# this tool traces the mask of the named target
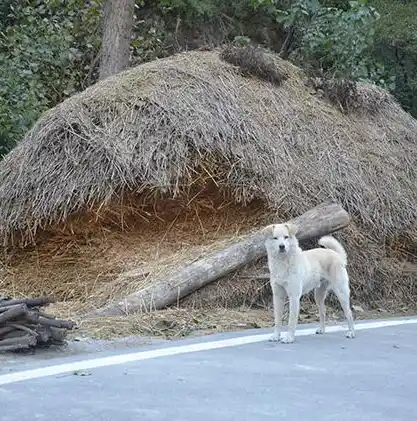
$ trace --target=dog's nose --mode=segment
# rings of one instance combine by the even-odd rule
[[[279,250],[282,251],[286,250],[285,249],[285,245],[284,244],[280,244],[279,246]]]

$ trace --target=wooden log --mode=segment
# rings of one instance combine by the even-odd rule
[[[2,346],[0,341],[0,353],[10,352],[11,351],[15,351],[27,348],[29,348],[30,345],[14,344],[10,345],[6,345]]]
[[[25,304],[13,304],[15,305],[11,305],[0,307],[0,314],[5,312],[11,309],[24,305]]]
[[[61,343],[64,341],[67,334],[67,329],[52,327],[50,327],[51,333],[51,338],[56,342]]]
[[[35,336],[37,335],[37,332],[34,330],[23,324],[19,323],[9,323],[8,322],[7,327],[11,327],[13,329],[17,331],[23,331],[30,334],[30,335]]]
[[[5,311],[0,314],[0,324],[1,324],[9,320],[15,319],[18,317],[23,315],[27,313],[27,308],[26,304],[18,304],[11,307]]]
[[[1,341],[1,337],[6,334],[14,330],[15,328],[12,326],[10,326],[6,324],[5,326],[1,327],[0,328],[0,339]]]
[[[50,319],[56,319],[56,316],[45,313],[41,311],[38,311],[39,315],[45,318]]]
[[[25,304],[28,308],[45,306],[55,301],[52,298],[48,297],[42,297],[40,298],[33,299],[11,300],[4,300],[0,301],[0,309],[5,306],[10,306],[18,304]]]
[[[3,340],[13,338],[26,336],[28,333],[24,331],[14,328],[13,329],[13,330],[3,336],[4,337],[0,340],[0,344],[1,344]],[[34,334],[31,333],[28,335],[36,337],[36,331]]]
[[[30,323],[36,325],[39,323],[39,316],[38,312],[32,311],[28,312],[27,313],[25,316],[25,320]]]
[[[125,299],[89,313],[89,316],[99,316],[120,315],[137,311],[150,311],[154,309],[162,309],[176,302],[180,299],[213,281],[223,277],[249,263],[253,262],[266,255],[264,243],[268,232],[264,229],[247,236],[242,240],[221,251],[215,253],[190,265],[166,278],[142,290],[127,296]],[[297,236],[300,241],[311,239],[332,233],[345,227],[349,224],[350,220],[348,213],[337,203],[325,203],[310,210],[304,214],[290,221],[299,227]]]
[[[61,320],[45,318],[43,317],[39,317],[39,323],[43,325],[52,327],[61,328],[69,330],[73,329],[74,326],[74,322],[70,321]]]
[[[12,337],[4,339],[0,341],[0,350],[5,350],[1,348],[8,347],[10,347],[10,349],[18,349],[27,348],[31,346],[35,346],[37,342],[35,337],[31,335],[21,335],[23,336]]]
[[[37,326],[36,330],[37,336],[36,336],[38,345],[39,344],[43,344],[42,345],[49,343],[52,337],[52,333],[50,327],[46,326]]]
[[[31,311],[26,314],[25,317],[30,323],[37,324],[54,327],[67,329],[69,330],[73,329],[74,326],[74,322],[70,321],[60,320],[48,318],[42,316],[37,312]]]

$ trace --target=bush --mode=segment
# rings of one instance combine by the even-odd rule
[[[41,2],[24,2],[24,7],[15,8],[9,4],[6,16],[4,4],[0,12],[2,30],[0,34],[0,72],[2,79],[0,86],[0,153],[5,153],[32,125],[44,111],[84,87],[89,71],[89,64],[97,53],[99,47],[100,39],[93,25],[99,22],[99,5],[91,5],[87,8],[75,7],[82,5],[79,0],[70,1],[64,9],[59,0]],[[81,30],[81,20],[85,30]]]
[[[379,12],[381,16],[376,26],[375,37],[374,56],[385,65],[392,75],[395,75],[395,82],[391,88],[392,91],[405,109],[417,119],[417,39],[416,35],[417,31],[417,3],[412,1],[372,0],[372,3]]]

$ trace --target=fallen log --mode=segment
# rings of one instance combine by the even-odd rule
[[[261,230],[247,236],[242,240],[221,251],[215,253],[190,265],[166,278],[142,290],[127,296],[125,299],[89,313],[88,316],[99,316],[122,315],[130,312],[155,310],[164,308],[176,302],[187,295],[216,280],[244,266],[257,260],[266,254],[264,243],[266,236],[265,230]],[[300,241],[311,239],[335,232],[347,226],[350,220],[348,213],[338,203],[325,203],[312,209],[289,222],[296,224],[299,228],[297,236]]]

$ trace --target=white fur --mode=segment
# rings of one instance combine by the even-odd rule
[[[347,261],[347,255],[342,245],[333,236],[325,236],[319,239],[319,245],[326,248],[319,248],[303,251],[299,246],[296,236],[297,227],[290,224],[277,224],[267,227],[268,237],[265,243],[267,252],[271,286],[273,294],[274,318],[274,333],[271,340],[287,343],[294,343],[296,327],[298,320],[301,296],[315,290],[315,299],[319,309],[320,326],[315,333],[320,334],[325,333],[325,308],[324,301],[329,290],[333,290],[341,305],[348,323],[347,338],[355,338],[354,324],[350,306],[350,300],[349,277],[346,269]],[[286,294],[289,300],[289,319],[287,336],[281,337],[282,321],[284,302]]]

